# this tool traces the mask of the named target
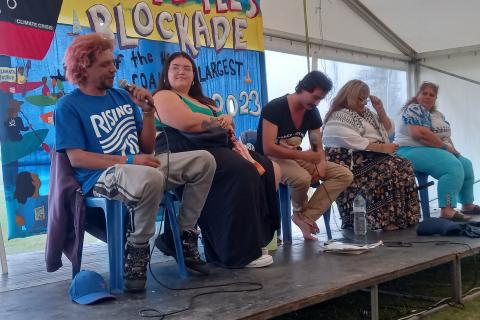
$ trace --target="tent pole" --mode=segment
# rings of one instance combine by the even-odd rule
[[[308,30],[308,24],[307,11],[307,7],[306,0],[303,0],[304,17],[305,31],[305,39],[306,49],[307,65],[307,69],[309,73],[310,71],[310,44]]]
[[[426,65],[422,63],[418,63],[419,66],[444,74],[472,83],[478,85],[480,85],[480,81],[475,80],[465,77],[449,72],[444,70]]]

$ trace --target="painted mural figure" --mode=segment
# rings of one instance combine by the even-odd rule
[[[46,227],[45,221],[47,218],[47,207],[48,201],[46,195],[40,195],[41,182],[38,175],[32,172],[25,171],[19,173],[16,178],[16,184],[14,194],[14,198],[19,203],[16,211],[15,222],[17,227],[21,228],[23,232],[27,232],[29,234],[33,234],[45,231]]]
[[[17,83],[20,84],[25,84],[27,80],[26,81],[25,68],[23,66],[19,66],[18,68],[17,66]]]
[[[48,79],[45,75],[43,78],[42,76],[42,95],[47,96],[51,96],[51,93],[47,83]]]
[[[9,105],[7,109],[8,118],[5,120],[4,124],[6,131],[7,139],[14,141],[22,141],[22,136],[21,131],[28,131],[30,128],[25,126],[20,116],[19,118],[20,107],[23,102],[12,99],[9,101]]]

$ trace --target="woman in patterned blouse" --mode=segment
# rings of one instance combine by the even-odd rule
[[[396,141],[399,145],[398,154],[410,160],[416,171],[426,173],[438,180],[438,203],[441,210],[441,217],[455,221],[467,221],[472,217],[468,214],[480,214],[480,207],[474,204],[473,187],[474,175],[471,161],[460,154],[455,148],[452,142],[450,125],[445,119],[444,115],[437,110],[436,103],[438,88],[436,84],[429,82],[423,82],[416,95],[407,101],[401,113],[401,119],[397,128]],[[456,211],[457,202],[462,203],[462,212]]]
[[[418,222],[420,212],[417,189],[412,165],[409,161],[394,154],[398,145],[390,142],[389,135],[394,133],[393,123],[386,114],[381,100],[371,94],[368,85],[359,80],[351,80],[342,87],[332,101],[330,108],[326,116],[323,131],[323,140],[329,161],[348,166],[354,175],[354,179],[351,185],[342,193],[338,196],[336,201],[342,220],[342,228],[353,228],[352,202],[357,194],[361,193],[367,201],[367,216],[368,226],[370,230],[382,229],[386,231],[410,227]],[[373,111],[366,107],[368,99],[372,102]]]

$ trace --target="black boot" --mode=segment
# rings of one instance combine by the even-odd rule
[[[124,285],[126,290],[132,292],[141,291],[145,290],[146,286],[146,277],[147,265],[150,259],[150,248],[148,244],[144,245],[140,245],[132,244],[127,241],[125,251]]]
[[[181,238],[182,246],[186,267],[190,270],[198,272],[205,275],[209,275],[210,271],[207,263],[200,259],[200,255],[198,251],[198,234],[194,230],[182,231],[180,238]],[[156,237],[155,246],[163,253],[168,256],[172,256],[177,260],[174,242],[172,233],[168,231]]]

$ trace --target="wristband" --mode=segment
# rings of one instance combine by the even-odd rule
[[[134,155],[128,155],[127,158],[126,164],[133,164],[134,162]]]
[[[448,146],[445,142],[440,148],[446,151],[448,151]]]
[[[153,116],[154,112],[153,110],[151,111],[143,112],[143,116],[145,117],[149,117]]]

